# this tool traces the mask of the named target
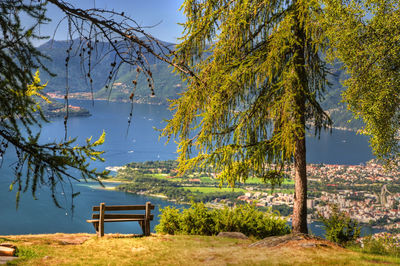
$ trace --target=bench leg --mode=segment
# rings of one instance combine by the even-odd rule
[[[150,202],[146,202],[145,209],[145,219],[144,223],[145,223],[144,229],[144,234],[145,236],[149,236],[150,234],[150,214],[151,210],[150,206],[151,206]]]
[[[104,235],[104,217],[105,207],[105,203],[101,203],[100,205],[99,216],[99,228],[98,232],[100,237],[103,237]]]
[[[140,226],[141,226],[142,232],[143,230],[143,236],[145,233],[145,226],[144,228],[145,224],[144,226],[144,221],[138,221]]]
[[[96,232],[97,234],[98,230],[98,224],[99,226],[98,222],[93,223],[91,224],[93,225]]]
[[[150,236],[150,220],[146,220],[145,223],[145,236]]]

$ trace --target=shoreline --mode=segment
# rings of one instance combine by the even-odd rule
[[[153,102],[147,98],[141,98],[132,100],[134,101],[126,100],[118,100],[103,98],[95,98],[94,101],[105,101],[115,103],[131,103],[138,104],[153,105],[164,106],[168,107],[169,105],[168,101]],[[75,93],[70,93],[69,95],[69,99],[77,100],[92,101],[92,100],[91,96],[83,96],[78,93],[74,94]],[[332,126],[332,129],[344,131],[355,132],[355,133],[359,130],[341,126]],[[57,94],[53,93],[48,93],[46,94],[51,95],[52,98],[60,100],[64,99],[64,95]]]
[[[95,101],[104,101],[116,103],[129,103],[142,104],[157,105],[161,106],[162,105],[168,106],[168,101],[165,100],[157,102],[153,102],[147,98],[141,98],[130,100],[118,100],[103,98],[96,98],[92,99],[92,98],[93,97],[89,96],[80,95],[80,93],[70,93],[69,92],[68,99],[72,100]],[[54,99],[61,100],[65,99],[65,95],[63,95],[51,92],[46,94],[50,96],[50,97]]]

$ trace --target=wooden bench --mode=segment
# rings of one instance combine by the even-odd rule
[[[102,203],[98,206],[93,206],[92,210],[97,213],[92,213],[92,219],[86,221],[89,223],[92,223],[97,233],[97,235],[101,237],[104,236],[104,222],[124,222],[137,221],[140,225],[145,236],[150,236],[150,221],[153,220],[154,216],[151,212],[151,210],[154,210],[155,206],[148,202],[144,205],[112,205],[106,206],[105,203]],[[108,212],[123,211],[136,211],[139,210],[143,210],[146,212],[144,214],[120,213],[110,213]]]

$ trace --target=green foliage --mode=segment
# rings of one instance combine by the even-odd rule
[[[306,123],[311,122],[317,135],[323,129],[331,126],[331,121],[319,103],[327,84],[325,63],[319,56],[324,49],[327,41],[320,26],[322,7],[320,1],[307,0],[275,1],[254,0],[250,1],[197,1],[187,0],[181,7],[187,18],[184,27],[184,34],[174,56],[174,62],[183,62],[193,67],[194,76],[182,75],[188,87],[178,99],[171,101],[170,109],[175,113],[164,129],[161,135],[178,140],[178,150],[179,172],[183,173],[197,166],[204,167],[212,165],[222,183],[227,181],[233,188],[237,182],[244,182],[250,177],[258,177],[274,186],[281,184],[284,166],[295,162],[296,177],[302,181],[296,184],[307,183],[305,134],[307,130]],[[293,219],[293,227],[296,231],[306,233],[306,186],[298,186]]]
[[[39,248],[35,248],[24,246],[22,246],[17,248],[15,256],[19,257],[18,258],[18,259],[7,262],[7,265],[20,265],[29,260],[37,258],[43,257],[45,253],[43,252],[41,247]]]
[[[370,141],[374,153],[379,158],[394,159],[398,156],[400,149],[398,139],[400,112],[400,96],[399,92],[400,82],[399,76],[400,70],[400,47],[399,43],[400,29],[400,11],[399,0],[368,0],[364,1],[356,0],[326,0],[325,5],[325,18],[326,34],[330,41],[331,49],[329,55],[330,61],[340,60],[349,75],[344,82],[346,89],[343,95],[344,100],[356,118],[362,118],[365,125],[361,133],[371,136]]]
[[[248,236],[253,236],[257,238],[263,238],[276,235],[282,235],[290,233],[290,230],[285,220],[280,218],[279,212],[273,212],[270,210],[263,212],[255,208],[254,205],[245,204],[243,205],[238,205],[232,209],[226,207],[219,211],[218,219],[216,221],[216,225],[217,231],[236,231],[241,232]]]
[[[207,207],[202,203],[193,203],[191,207],[183,210],[179,218],[180,232],[184,234],[195,235],[213,235],[217,234],[217,229],[215,225],[216,214],[214,210],[209,211]]]
[[[324,226],[326,231],[325,235],[327,239],[336,243],[340,244],[344,244],[348,243],[353,242],[360,236],[360,232],[361,228],[358,224],[358,222],[350,218],[348,214],[340,211],[336,205],[330,205],[331,211],[328,217],[323,217],[320,213],[320,219]]]
[[[168,207],[161,209],[160,224],[156,226],[156,231],[160,233],[175,234],[204,235],[215,235],[221,232],[241,232],[248,236],[253,236],[257,238],[263,238],[268,236],[288,234],[290,230],[285,221],[279,217],[279,214],[271,211],[266,212],[262,212],[256,209],[254,205],[239,205],[233,208],[215,209],[210,210],[202,203],[193,203],[190,208],[184,209],[180,212],[176,207]]]
[[[272,210],[279,212],[280,215],[285,216],[290,216],[293,212],[293,207],[288,206],[290,205],[283,204],[281,205],[274,205],[272,206]]]
[[[126,184],[122,184],[117,187],[120,190],[133,193],[139,193],[144,191],[150,194],[160,194],[164,195],[168,197],[168,199],[175,200],[179,202],[188,202],[192,201],[199,202],[208,202],[213,200],[217,198],[222,199],[229,199],[235,201],[239,195],[243,195],[243,192],[231,191],[226,192],[222,191],[192,191],[185,189],[181,182],[177,182],[159,178],[141,175],[141,174],[134,173],[129,176],[130,183]],[[218,188],[213,187],[214,190]]]
[[[400,244],[399,240],[395,238],[391,235],[387,233],[386,233],[382,236],[368,236],[362,239],[362,247],[361,251],[367,253],[382,255],[388,255],[396,257],[400,257]]]
[[[177,208],[169,206],[167,206],[163,209],[160,209],[161,213],[160,218],[160,222],[156,227],[156,231],[159,232],[172,235],[178,233],[180,230],[180,216],[181,214]]]
[[[156,173],[160,173],[171,174],[172,171],[176,169],[177,165],[177,164],[176,160],[168,160],[164,161],[154,161],[136,162],[132,162],[126,165],[127,167],[126,171],[130,169],[129,168],[133,169],[139,173],[142,174]],[[126,169],[123,169],[118,172],[125,170]]]
[[[23,260],[35,258],[40,257],[40,255],[36,252],[28,247],[19,247],[16,252],[16,256]]]
[[[182,61],[194,67],[196,77],[184,77],[188,86],[179,99],[172,101],[170,108],[175,112],[173,117],[163,131],[164,136],[177,138],[179,142],[178,146],[180,171],[184,172],[198,165],[202,166],[213,165],[221,180],[226,180],[233,186],[236,181],[245,181],[248,177],[256,176],[276,184],[280,182],[282,166],[292,161],[295,150],[295,141],[304,138],[306,120],[314,123],[316,131],[330,124],[330,120],[318,103],[326,85],[325,66],[319,55],[325,44],[318,22],[321,11],[318,1],[269,1],[185,1],[182,8],[187,17],[184,34],[177,47],[176,62]],[[198,151],[194,157],[191,153],[192,149]]]

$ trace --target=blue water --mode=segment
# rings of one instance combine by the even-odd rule
[[[33,200],[29,191],[22,196],[19,208],[15,209],[15,192],[8,189],[13,177],[12,166],[16,159],[11,152],[4,156],[0,174],[0,235],[15,234],[69,232],[94,232],[93,226],[85,222],[90,218],[91,207],[102,202],[109,204],[143,204],[148,200],[157,206],[154,213],[156,218],[151,224],[153,228],[158,222],[159,207],[163,207],[172,204],[161,199],[114,191],[103,190],[95,188],[96,183],[85,183],[73,184],[74,192],[82,192],[74,201],[75,209],[71,211],[70,187],[67,182],[63,187],[58,187],[57,195],[63,208],[58,208],[54,205],[46,187],[38,189],[37,200]],[[106,151],[104,155],[105,163],[96,162],[92,166],[102,170],[107,166],[120,166],[133,161],[164,160],[176,158],[176,144],[172,141],[167,145],[164,138],[159,141],[159,133],[154,128],[161,128],[166,124],[162,121],[171,117],[165,106],[144,105],[134,104],[132,125],[128,128],[128,118],[131,105],[122,103],[95,102],[94,107],[90,101],[75,101],[71,103],[90,109],[92,117],[84,117],[70,118],[68,122],[68,137],[78,137],[78,142],[83,143],[87,137],[93,136],[96,140],[104,130],[106,134],[106,143],[100,148]],[[358,164],[370,160],[372,156],[368,146],[367,138],[351,132],[334,130],[332,134],[322,132],[320,140],[313,137],[307,137],[307,155],[309,163],[352,164]],[[43,126],[42,133],[42,141],[62,140],[64,136],[63,119],[54,119],[51,123]],[[106,225],[106,233],[140,233],[140,229],[137,223],[111,223]],[[317,233],[321,230],[312,223],[311,230]]]

